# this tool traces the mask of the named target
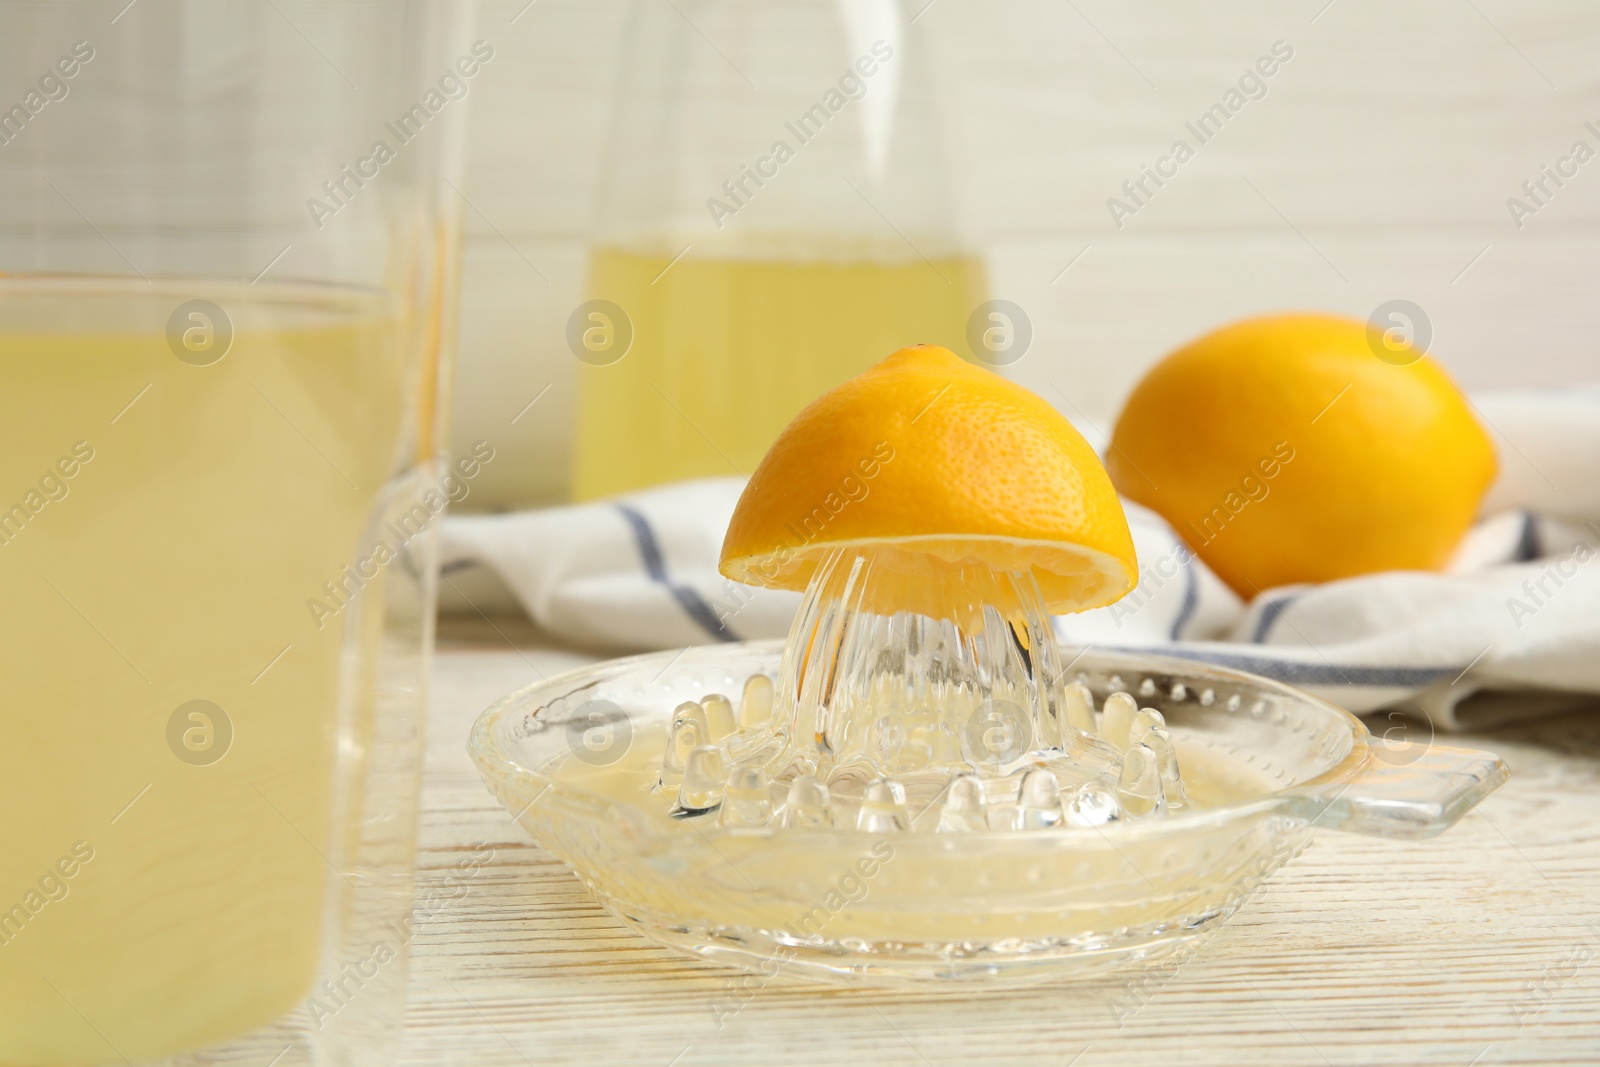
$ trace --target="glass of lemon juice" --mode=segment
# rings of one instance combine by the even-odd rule
[[[409,923],[421,731],[433,596],[433,527],[446,491],[440,445],[453,299],[456,211],[446,192],[470,82],[486,61],[453,3],[413,2],[338,14],[250,3],[217,9],[143,4],[110,19],[98,4],[0,4],[0,100],[19,106],[0,126],[0,498],[0,870],[0,1065],[147,1062],[204,1048],[213,1062],[386,1063],[398,1034]]]
[[[961,219],[948,146],[951,136],[936,90],[935,60],[906,6],[894,0],[829,3],[824,0],[691,0],[681,11],[640,0],[629,11],[588,267],[586,300],[569,319],[567,341],[581,365],[573,493],[584,500],[682,478],[750,473],[780,431],[807,401],[866,369],[884,353],[913,343],[936,343],[976,359],[968,336],[986,298],[985,270]]]

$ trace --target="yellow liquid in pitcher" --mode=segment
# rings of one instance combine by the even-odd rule
[[[337,830],[332,815],[341,642],[352,608],[318,629],[306,603],[350,561],[378,490],[391,478],[399,451],[407,374],[398,318],[386,304],[267,286],[180,291],[179,286],[0,279],[0,526],[0,862],[0,1065],[82,1064],[148,1057],[229,1037],[278,1017],[305,997],[316,969]],[[165,336],[172,309],[198,295],[225,307],[235,332],[230,351],[209,367],[179,361]],[[186,718],[174,736],[169,723],[179,706],[198,699],[221,707],[234,736],[221,759],[207,764],[222,727]]]
[[[966,323],[975,306],[986,298],[983,268],[976,258],[830,259],[697,258],[692,250],[674,263],[674,251],[653,255],[602,246],[591,254],[589,297],[615,302],[632,321],[633,341],[625,356],[611,365],[580,367],[578,422],[573,489],[576,499],[588,499],[685,478],[751,473],[782,428],[810,401],[904,345],[933,342],[964,354]]]

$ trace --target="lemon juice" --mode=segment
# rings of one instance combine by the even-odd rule
[[[653,874],[624,891],[638,894],[622,910],[638,912],[642,900],[660,914],[707,914],[728,925],[811,936],[934,942],[951,935],[938,910],[964,898],[985,920],[990,935],[1023,938],[1059,937],[1142,919],[1143,896],[1131,887],[1125,917],[1098,898],[1092,887],[1140,880],[1126,858],[1093,829],[1063,829],[1079,847],[1050,860],[1031,850],[987,858],[984,864],[953,863],[950,853],[926,846],[942,795],[910,804],[911,832],[860,834],[859,849],[823,849],[806,840],[776,849],[762,835],[719,830],[717,812],[670,822],[674,838],[681,860],[669,880]],[[673,810],[675,791],[658,786],[668,730],[657,723],[634,731],[626,751],[609,764],[567,756],[545,770],[558,794],[582,794],[608,807]],[[1202,745],[1185,745],[1181,751],[1190,806],[1204,810],[1238,803],[1268,791],[1240,762]],[[811,907],[807,886],[823,887],[854,869],[870,885],[848,904],[848,916],[830,916]],[[997,910],[993,903],[1003,892],[1030,885],[1063,903],[1048,911],[1018,907]],[[792,825],[782,814],[782,789],[774,794],[772,827]],[[835,814],[834,828],[844,829],[851,825],[847,806]],[[1082,904],[1072,902],[1074,885],[1082,890]],[[1061,877],[1040,877],[1059,869]],[[866,858],[866,872],[856,863]]]
[[[0,639],[0,812],[0,1064],[88,1063],[149,1057],[235,1035],[283,1014],[306,995],[316,970],[339,831],[334,813],[343,639],[356,608],[321,626],[306,606],[351,560],[379,493],[404,466],[404,395],[413,385],[401,316],[384,299],[289,287],[208,286],[0,278]],[[350,624],[348,630],[377,641],[375,626]],[[202,295],[199,318],[179,307]]]
[[[751,472],[784,425],[812,398],[866,369],[885,351],[920,341],[964,351],[967,318],[985,294],[982,263],[969,255],[866,255],[851,249],[836,255],[728,254],[702,257],[680,246],[651,252],[604,246],[591,253],[588,294],[621,308],[633,335],[625,353],[597,352],[581,370],[573,495],[582,500],[684,478]]]

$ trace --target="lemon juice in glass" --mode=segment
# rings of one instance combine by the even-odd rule
[[[147,1062],[204,1048],[210,1062],[387,1063],[397,1037],[407,942],[417,780],[433,593],[431,527],[396,525],[441,477],[440,435],[453,289],[455,209],[438,191],[456,153],[461,102],[451,99],[376,177],[348,178],[393,118],[427,95],[473,46],[455,4],[419,2],[341,20],[295,11],[326,45],[322,58],[269,6],[135,8],[121,15],[114,49],[100,8],[0,3],[5,99],[41,75],[65,86],[0,149],[0,599],[0,656],[0,1065]],[[70,79],[55,54],[80,56]]]
[[[587,297],[567,335],[581,361],[573,488],[578,498],[591,498],[681,478],[748,473],[803,404],[907,343],[937,343],[969,355],[968,322],[986,295],[985,271],[957,219],[945,124],[931,80],[933,59],[907,13],[893,0],[834,5],[810,0],[696,0],[683,10],[693,27],[669,7],[640,2],[631,7],[587,272]],[[722,43],[722,54],[707,48],[695,27]]]

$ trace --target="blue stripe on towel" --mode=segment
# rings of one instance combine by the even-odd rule
[[[1182,567],[1185,578],[1185,589],[1184,600],[1170,630],[1170,640],[1180,641],[1182,628],[1189,622],[1198,606],[1198,580],[1192,562],[1193,554],[1183,554],[1182,559]]]
[[[1256,626],[1250,641],[1255,644],[1263,644],[1278,620],[1291,605],[1299,599],[1300,594],[1289,594],[1264,605],[1258,618]]]
[[[667,575],[663,555],[653,530],[644,515],[630,506],[620,503],[615,505],[633,530],[638,548],[650,578],[666,587],[688,616],[709,635],[719,641],[732,642],[737,640],[697,591],[689,587],[673,583]]]
[[[1261,656],[1199,649],[1161,647],[1113,648],[1109,650],[1136,652],[1201,662],[1247,671],[1294,685],[1338,686],[1417,689],[1444,678],[1454,678],[1463,668],[1452,666],[1430,667],[1390,667],[1300,663]]]
[[[1525,562],[1539,559],[1543,556],[1542,543],[1537,518],[1532,512],[1524,511],[1520,535],[1512,557],[1514,562]]]

